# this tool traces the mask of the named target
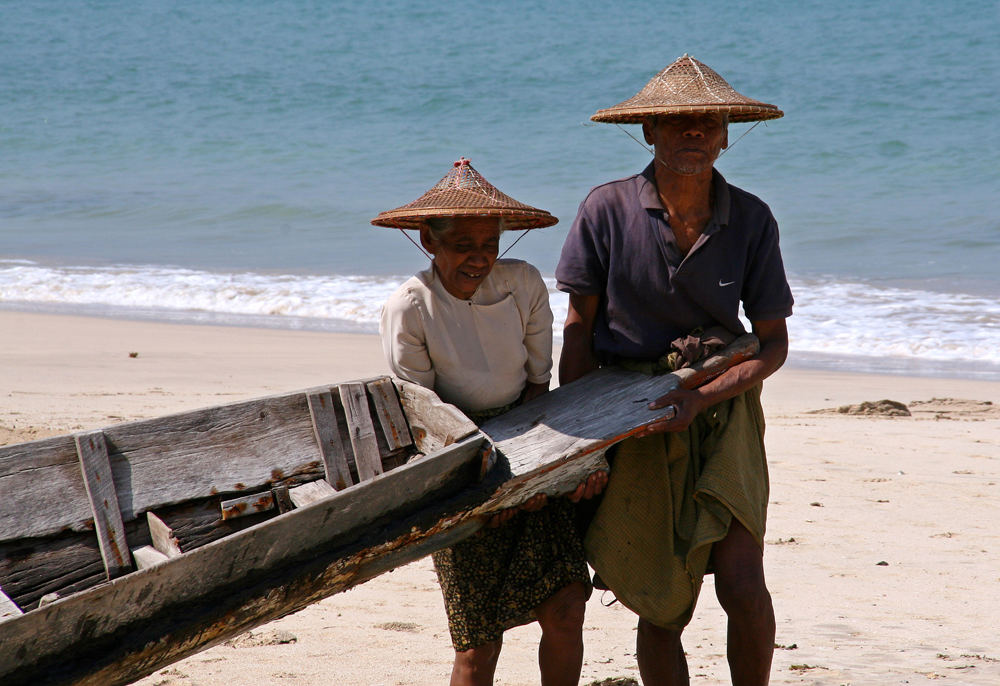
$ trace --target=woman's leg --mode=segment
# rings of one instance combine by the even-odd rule
[[[483,644],[464,651],[456,651],[450,683],[450,686],[492,686],[495,672],[502,645],[502,637],[501,639]]]
[[[581,582],[573,582],[559,590],[534,609],[542,631],[538,654],[542,686],[577,686],[582,670],[583,650],[582,630],[588,593],[587,586]]]

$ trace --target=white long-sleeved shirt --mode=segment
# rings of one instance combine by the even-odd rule
[[[546,383],[551,379],[552,358],[552,316],[547,289],[537,269],[521,260],[499,260],[470,300],[459,299],[447,292],[432,267],[407,280],[388,300],[383,308],[380,326],[383,349],[390,368],[399,377],[434,390],[442,399],[470,412],[503,406],[516,400],[527,383]]]

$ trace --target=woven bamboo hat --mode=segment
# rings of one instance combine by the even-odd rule
[[[673,114],[719,112],[728,114],[730,123],[768,120],[783,117],[783,112],[774,105],[751,99],[735,91],[719,74],[703,63],[685,54],[654,76],[641,91],[631,98],[612,107],[599,110],[590,118],[595,122],[629,124],[642,123],[646,118]]]
[[[434,217],[492,217],[503,218],[506,228],[523,230],[552,226],[559,220],[546,211],[519,202],[494,187],[463,157],[454,163],[453,167],[438,183],[416,200],[399,208],[382,212],[371,221],[372,225],[403,229],[420,229],[427,226],[426,219]]]

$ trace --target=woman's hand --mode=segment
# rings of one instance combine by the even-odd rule
[[[574,503],[584,499],[590,499],[603,492],[608,482],[608,474],[607,470],[598,470],[589,475],[587,479],[579,484],[575,491],[567,496]]]
[[[544,493],[539,493],[529,499],[517,507],[509,508],[500,511],[493,515],[486,525],[491,528],[497,528],[511,519],[521,510],[532,512],[540,510],[547,504],[547,495]]]

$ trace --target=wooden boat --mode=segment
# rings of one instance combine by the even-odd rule
[[[387,377],[328,386],[0,448],[0,684],[126,684],[182,658],[472,535],[493,512],[520,504],[537,493],[558,495],[570,492],[595,469],[607,468],[604,451],[655,418],[640,400],[654,398],[678,386],[693,387],[757,351],[751,335],[698,367],[656,377],[605,368],[478,427],[427,389]]]

